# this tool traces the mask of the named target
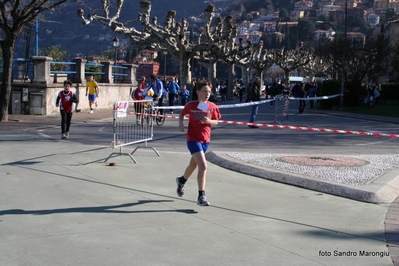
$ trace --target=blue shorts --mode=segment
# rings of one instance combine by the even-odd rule
[[[187,141],[187,146],[191,154],[191,155],[197,152],[203,151],[205,153],[207,151],[209,144],[209,142],[205,143],[201,143],[196,141]]]
[[[95,102],[96,100],[96,95],[88,94],[88,97],[89,101]]]

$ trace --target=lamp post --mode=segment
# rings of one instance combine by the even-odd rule
[[[114,64],[116,67],[117,63],[117,49],[119,46],[119,41],[117,37],[114,37],[113,41],[113,45],[115,50],[115,60]],[[114,84],[116,80],[116,78],[115,73],[114,75]]]
[[[166,61],[167,51],[165,51],[163,52],[164,56],[164,77],[166,81]]]
[[[344,86],[344,72],[342,68],[341,75],[341,85],[340,92],[341,90],[340,105],[340,110],[343,110],[343,104]],[[334,41],[336,45],[336,29],[334,25],[330,23],[323,21],[317,21],[314,23],[319,24],[324,24],[329,25],[333,28],[335,32],[334,37]],[[345,9],[345,23],[344,28],[345,26],[344,33],[344,37],[346,41],[347,33],[347,25],[346,27],[347,21],[347,0],[346,0]],[[345,65],[345,64],[346,63],[342,64]],[[333,65],[334,67],[334,64]],[[335,73],[334,74],[335,76]]]
[[[341,91],[340,108],[341,112],[344,108],[343,109],[344,97],[344,86],[345,88],[344,79],[344,72],[342,69],[341,87]],[[346,49],[347,41],[347,8],[348,0],[345,0],[345,13],[344,30],[344,36],[345,42],[344,49]],[[346,63],[345,61],[346,54],[346,50],[344,53],[343,62],[343,63],[344,68]]]
[[[334,42],[336,45],[337,32],[336,28],[333,24],[323,21],[315,21],[315,24],[324,24],[330,26],[329,35],[329,41],[332,36],[334,38]],[[335,59],[333,63],[332,75],[332,79],[335,79]],[[333,31],[331,31],[331,27],[332,28]],[[331,36],[330,35],[331,33]]]

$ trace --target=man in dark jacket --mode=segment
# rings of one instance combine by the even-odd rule
[[[251,102],[255,102],[260,101],[261,89],[261,81],[259,77],[257,77],[253,83],[249,90],[249,101]],[[252,105],[252,109],[250,118],[249,123],[254,123],[258,110],[259,104],[254,104],[256,105]],[[249,125],[250,128],[258,128],[258,126],[254,125]]]

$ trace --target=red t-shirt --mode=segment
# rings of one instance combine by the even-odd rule
[[[187,141],[197,141],[203,143],[210,142],[211,125],[202,123],[201,120],[205,115],[212,120],[220,120],[221,116],[219,109],[214,103],[210,102],[205,103],[209,105],[206,111],[197,108],[199,101],[192,101],[187,103],[181,112],[181,115],[186,116],[184,115],[189,115],[189,121],[187,135]]]
[[[59,94],[59,95],[61,99],[60,110],[65,110],[67,114],[72,112],[72,107],[73,103],[71,100],[73,96],[73,92],[71,91],[70,91],[67,93],[64,92],[66,91],[61,91]]]
[[[136,88],[133,92],[132,94],[132,98],[135,100],[143,100],[144,98],[144,94],[143,96],[144,89],[142,88],[138,89],[140,88]]]

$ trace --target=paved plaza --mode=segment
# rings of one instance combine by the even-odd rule
[[[58,129],[59,117],[11,115],[12,122],[0,123],[0,261],[5,265],[307,265],[399,265],[398,190],[397,154],[384,155],[386,165],[361,164],[355,167],[368,167],[364,172],[376,171],[378,177],[364,181],[353,175],[352,179],[333,180],[338,176],[311,176],[303,162],[296,163],[289,160],[300,154],[247,151],[226,151],[220,148],[211,150],[207,155],[209,161],[207,195],[211,203],[211,207],[200,207],[196,205],[197,188],[195,176],[188,181],[184,197],[180,198],[176,195],[175,177],[181,174],[188,163],[189,155],[184,146],[184,137],[180,147],[159,148],[160,157],[149,149],[140,149],[135,153],[136,165],[124,156],[113,158],[114,166],[104,162],[111,152],[110,147],[90,142],[99,132],[87,132],[87,144],[74,141],[73,136],[67,140],[43,137]],[[73,130],[102,121],[112,123],[110,110],[97,110],[94,114],[76,113],[73,118]],[[336,159],[333,154],[326,154],[309,160]],[[371,154],[355,158],[368,162],[376,160]],[[155,135],[168,127],[156,128]],[[383,172],[378,172],[378,167],[385,167]],[[167,140],[156,140],[154,145]],[[318,165],[320,172],[325,165]]]

